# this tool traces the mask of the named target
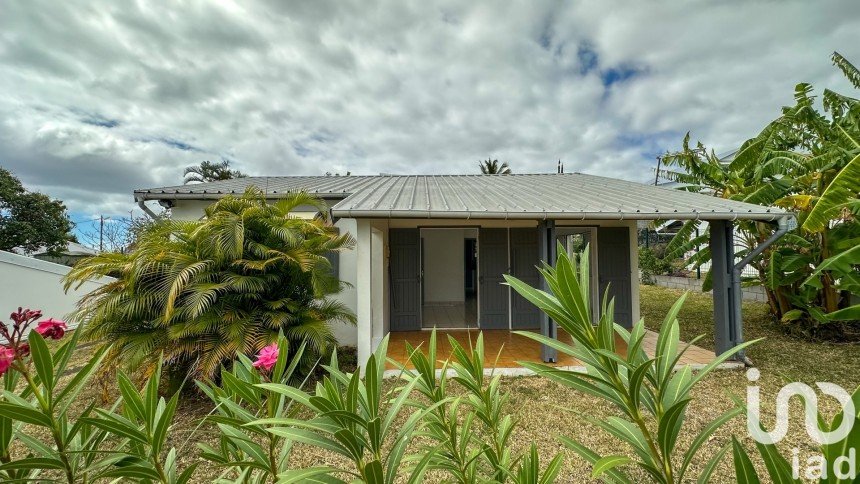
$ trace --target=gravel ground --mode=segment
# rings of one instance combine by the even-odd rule
[[[606,454],[624,452],[618,442],[578,417],[578,412],[599,418],[616,412],[603,402],[538,377],[505,378],[503,388],[511,394],[508,409],[518,422],[513,440],[514,454],[524,452],[534,441],[540,450],[544,465],[556,453],[564,453],[564,465],[558,481],[567,483],[590,482],[590,465],[562,446],[555,436],[563,435],[576,439],[600,453]],[[759,383],[764,401],[762,411],[766,425],[771,426],[776,391],[787,381],[830,381],[852,390],[860,384],[860,350],[857,346],[807,342],[784,334],[770,319],[763,304],[750,302],[744,304],[745,338],[768,338],[747,351],[762,374]],[[678,449],[685,449],[697,433],[712,420],[733,406],[732,396],[744,399],[748,382],[743,371],[716,371],[697,386],[678,445]],[[196,442],[217,442],[217,435],[211,428],[198,426],[200,419],[211,410],[210,402],[188,397],[183,402],[176,418],[171,444],[181,449],[182,460],[187,464],[197,460]],[[711,300],[708,296],[692,294],[680,315],[682,339],[689,339],[700,334],[708,335],[697,345],[713,348]],[[641,286],[642,315],[651,329],[657,329],[664,314],[681,292],[653,286]],[[745,419],[739,418],[730,422],[716,433],[694,462],[688,476],[695,477],[706,461],[734,434],[752,450],[753,443],[747,435]],[[788,457],[791,448],[801,448],[801,461],[805,460],[804,453],[815,451],[802,426],[803,407],[795,401],[790,407],[794,416],[788,436],[778,445]],[[338,456],[297,444],[290,459],[294,467],[338,463]],[[191,482],[208,483],[221,472],[203,462]],[[731,459],[726,458],[718,469],[714,482],[734,481]],[[101,394],[95,386],[79,398],[81,408]],[[70,366],[82,366],[89,351],[82,351]],[[637,480],[648,480],[637,469],[628,466],[627,470]],[[825,411],[831,414],[836,410],[830,399],[822,401]],[[440,482],[439,476],[430,475],[425,482]],[[760,472],[764,472],[763,462],[753,460]]]

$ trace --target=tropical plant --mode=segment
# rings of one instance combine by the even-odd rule
[[[522,362],[523,366],[554,381],[599,398],[615,406],[622,414],[601,419],[583,415],[584,419],[628,445],[636,457],[620,454],[601,456],[584,445],[566,437],[561,437],[562,442],[592,464],[594,478],[600,477],[619,482],[632,482],[620,467],[633,463],[643,469],[658,483],[682,482],[694,458],[716,429],[743,411],[739,408],[730,410],[706,426],[683,453],[676,446],[683,428],[685,413],[692,399],[690,392],[711,370],[756,341],[746,342],[720,355],[702,369],[694,373],[689,365],[678,366],[685,351],[701,337],[696,338],[684,347],[680,348],[678,314],[687,295],[682,296],[673,306],[662,322],[653,358],[648,356],[643,347],[646,332],[644,322],[640,320],[629,331],[613,321],[614,302],[605,295],[597,326],[593,324],[590,302],[588,249],[580,256],[581,266],[560,247],[556,267],[545,265],[540,271],[552,292],[539,291],[511,275],[505,275],[506,281],[514,290],[552,318],[574,341],[573,345],[532,332],[516,332],[573,357],[585,364],[585,373],[561,369],[543,364]],[[618,355],[616,336],[625,343],[626,356]],[[713,458],[702,476],[706,481],[714,467]]]
[[[511,456],[510,442],[517,422],[505,411],[509,395],[501,393],[501,375],[491,376],[488,382],[485,374],[483,334],[479,334],[474,345],[465,348],[454,337],[448,336],[452,360],[438,361],[437,338],[435,328],[431,334],[426,354],[420,349],[407,344],[406,350],[414,370],[398,363],[403,379],[415,384],[415,388],[434,408],[424,416],[420,434],[433,442],[425,447],[426,452],[432,453],[430,468],[445,471],[455,483],[487,482],[505,482],[509,477],[517,484],[553,482],[560,469],[563,457],[559,454],[554,456],[542,472],[536,447],[532,445],[529,454],[519,457]],[[466,391],[464,395],[456,397],[449,396],[452,380]],[[449,377],[449,370],[454,374]]]
[[[509,166],[507,162],[500,163],[497,159],[488,158],[487,160],[479,161],[479,166],[481,173],[485,175],[492,174],[496,174],[505,175],[513,173]]]
[[[120,371],[118,375],[118,384],[121,397],[122,411],[96,409],[93,415],[80,417],[77,421],[99,429],[114,438],[104,441],[113,445],[100,451],[108,456],[99,463],[110,466],[95,475],[93,479],[106,478],[121,478],[166,484],[184,484],[189,481],[197,467],[196,463],[180,470],[177,449],[172,447],[168,449],[166,445],[179,401],[178,391],[168,400],[159,396],[159,383],[161,379],[161,365],[158,365],[152,375],[145,381],[141,390],[137,389],[131,379]]]
[[[803,83],[796,86],[794,106],[784,108],[781,116],[766,126],[759,135],[745,142],[732,159],[720,159],[700,143],[693,149],[689,144],[689,134],[684,138],[682,151],[665,155],[661,160],[667,168],[660,174],[682,184],[681,189],[699,192],[710,192],[715,196],[764,205],[778,205],[797,212],[799,227],[766,250],[750,263],[758,271],[758,278],[746,282],[764,285],[773,314],[785,323],[796,322],[808,330],[837,321],[860,319],[860,306],[850,307],[851,294],[860,294],[860,252],[851,251],[860,241],[860,226],[855,217],[860,211],[860,100],[825,89],[822,97],[824,110],[829,117],[816,109],[811,85]],[[669,245],[667,254],[670,258],[692,253],[687,262],[698,267],[711,259],[707,245],[708,232],[695,236],[697,221],[686,223]],[[741,257],[773,234],[775,227],[771,224],[747,221],[737,223],[738,244],[744,247],[735,257]],[[856,89],[860,87],[858,70],[835,52],[832,59]]]
[[[0,372],[3,376],[3,392],[0,401],[0,476],[6,482],[55,481],[55,474],[70,483],[84,483],[107,479],[129,479],[166,484],[183,484],[189,480],[196,466],[192,465],[182,472],[177,469],[177,449],[164,449],[178,400],[177,394],[168,402],[158,396],[159,367],[141,394],[125,375],[120,374],[119,386],[122,397],[110,410],[98,408],[92,403],[79,412],[72,406],[103,360],[107,348],[96,351],[85,365],[63,385],[61,381],[69,369],[81,332],[77,331],[55,352],[51,351],[45,339],[62,339],[66,331],[65,322],[49,319],[39,322],[35,328],[30,328],[41,316],[41,312],[20,309],[12,315],[12,332],[0,322],[0,330],[8,344],[0,348]],[[13,444],[19,444],[18,454],[27,453],[19,459],[12,455]],[[43,428],[48,439],[42,439],[32,427]],[[122,414],[114,411],[121,404],[123,408]]]
[[[182,379],[189,370],[194,377],[213,377],[221,366],[235,360],[239,354],[252,354],[276,340],[281,331],[290,342],[290,351],[296,351],[301,344],[307,344],[303,365],[311,363],[317,355],[328,353],[336,342],[329,324],[336,322],[354,323],[354,315],[341,303],[328,298],[343,286],[333,273],[327,255],[352,247],[352,236],[338,234],[328,221],[323,201],[303,193],[292,194],[269,204],[258,189],[249,189],[242,197],[226,196],[206,209],[203,221],[164,221],[146,228],[140,235],[132,253],[105,253],[79,262],[65,278],[65,288],[78,287],[85,281],[102,276],[116,277],[82,298],[71,319],[86,323],[85,336],[88,340],[112,342],[109,361],[150,374],[164,355],[165,372]],[[291,215],[292,210],[305,204],[319,208],[320,217],[310,220]]]
[[[83,479],[98,459],[95,452],[108,435],[79,420],[75,423],[70,416],[70,407],[92,376],[104,355],[104,351],[97,351],[75,376],[63,386],[60,381],[68,366],[79,335],[75,334],[52,355],[44,338],[61,339],[65,332],[65,323],[50,319],[39,322],[36,327],[31,327],[42,316],[40,311],[19,309],[11,315],[12,331],[0,321],[0,332],[7,343],[0,347],[0,372],[3,376],[3,393],[0,399],[0,477],[9,481],[24,481],[41,479],[44,471],[57,472],[69,483]],[[32,436],[32,429],[25,426],[41,427],[50,435],[48,444]],[[16,440],[29,454],[22,458],[13,458],[12,450]],[[91,405],[83,411],[84,418],[93,410]]]
[[[817,420],[822,432],[828,432],[839,427],[846,418],[853,419],[853,424],[847,436],[842,440],[829,444],[822,444],[819,449],[820,453],[812,465],[803,465],[803,474],[799,457],[793,466],[784,458],[774,444],[756,442],[756,448],[765,466],[769,479],[775,483],[800,483],[803,477],[806,481],[815,480],[822,483],[857,483],[860,479],[856,464],[857,455],[860,451],[860,387],[851,396],[856,415],[846,415],[844,409],[840,412],[828,423],[825,417],[819,413]],[[736,476],[739,482],[755,484],[762,482],[748,452],[738,440],[733,438],[731,446]]]
[[[238,482],[255,483],[276,482],[279,476],[289,471],[289,459],[294,442],[269,431],[273,426],[264,422],[280,418],[296,418],[299,408],[284,394],[257,386],[263,383],[285,384],[295,380],[297,367],[302,358],[305,346],[300,346],[296,354],[288,355],[289,342],[282,335],[274,347],[277,355],[267,361],[263,349],[255,362],[240,353],[238,361],[233,363],[232,368],[222,369],[220,385],[215,382],[197,382],[198,387],[215,403],[215,414],[207,418],[210,423],[214,423],[220,432],[219,445],[215,447],[205,444],[198,444],[203,458],[224,469],[222,477],[234,479]]]
[[[333,353],[330,363],[324,367],[327,374],[317,385],[313,395],[291,386],[275,383],[262,383],[255,385],[260,389],[281,394],[312,412],[312,418],[268,418],[255,421],[251,425],[266,426],[267,432],[291,441],[319,447],[344,457],[349,461],[351,467],[318,466],[281,472],[279,482],[290,483],[316,479],[320,482],[348,482],[339,479],[336,475],[347,475],[366,483],[389,484],[405,477],[410,483],[421,482],[433,453],[419,457],[407,455],[406,450],[422,420],[436,405],[419,407],[403,420],[399,419],[408,407],[410,395],[418,381],[413,381],[401,387],[385,389],[383,385],[388,340],[386,336],[367,362],[363,381],[359,372],[347,373],[338,368],[337,353]]]
[[[45,247],[50,255],[58,254],[74,238],[71,232],[73,225],[68,216],[65,205],[60,200],[54,200],[41,193],[27,191],[18,179],[10,172],[0,167],[0,250],[11,251],[17,249],[30,253]]]
[[[231,169],[229,160],[223,159],[220,163],[216,163],[209,161],[204,161],[197,165],[187,167],[184,171],[184,184],[195,183],[201,183],[247,177],[247,175],[238,170]]]

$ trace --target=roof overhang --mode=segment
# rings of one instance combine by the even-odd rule
[[[336,205],[331,210],[331,216],[338,218],[363,218],[386,219],[393,218],[422,219],[457,219],[461,220],[478,219],[511,220],[663,220],[671,218],[677,220],[726,220],[730,221],[747,220],[766,222],[774,222],[784,217],[793,217],[793,214],[784,212],[765,213],[723,212],[671,212],[667,213],[653,212],[577,212],[573,211],[549,212],[447,211],[407,210],[366,210],[338,209]]]

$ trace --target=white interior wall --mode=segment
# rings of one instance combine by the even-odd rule
[[[470,229],[422,229],[421,234],[423,241],[424,281],[424,302],[428,304],[441,303],[463,302],[465,298],[464,275],[464,241]]]

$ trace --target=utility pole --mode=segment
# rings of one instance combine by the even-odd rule
[[[103,243],[104,221],[104,216],[100,214],[100,220],[99,241],[99,253],[103,252]]]
[[[659,174],[662,160],[660,156],[657,156],[657,167],[655,173],[655,180],[654,185],[657,186],[659,181]]]

